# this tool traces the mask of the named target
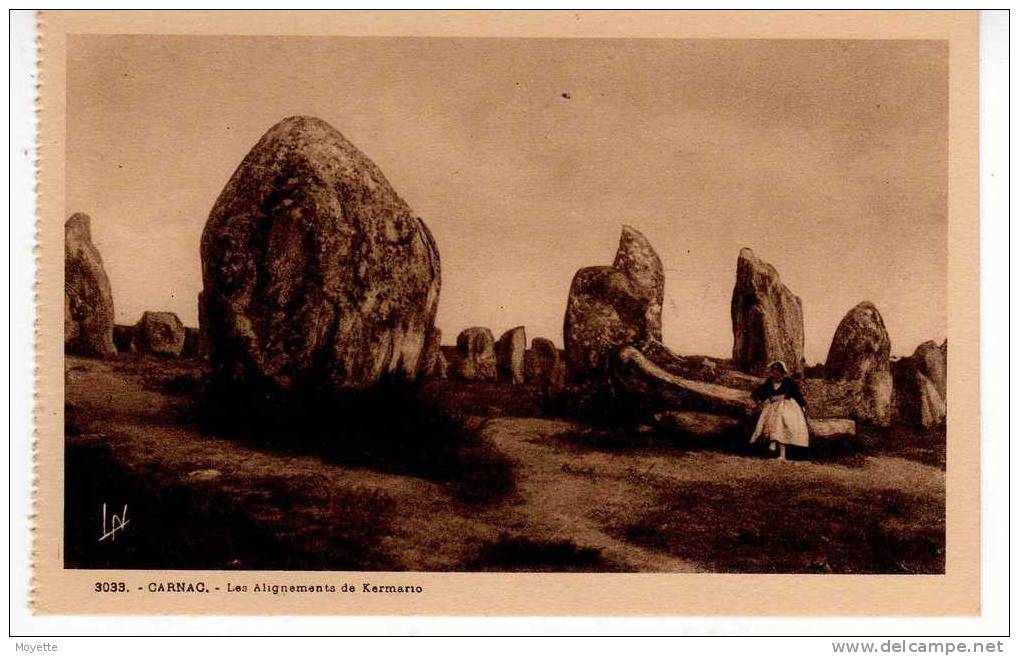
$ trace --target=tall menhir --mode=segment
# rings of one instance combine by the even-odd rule
[[[273,126],[248,153],[220,195],[206,223],[201,242],[203,282],[200,311],[215,381],[269,392],[292,393],[366,389],[386,377],[411,380],[424,372],[422,353],[433,329],[440,288],[440,265],[437,247],[426,225],[395,192],[379,168],[329,124],[314,117],[290,117]]]

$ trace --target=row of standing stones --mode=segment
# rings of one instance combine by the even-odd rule
[[[527,349],[525,327],[512,328],[496,340],[489,328],[471,327],[458,334],[455,349],[441,347],[441,333],[434,325],[441,284],[439,249],[426,225],[395,192],[379,168],[330,125],[313,117],[289,117],[271,128],[245,157],[216,201],[201,238],[203,289],[198,298],[199,329],[185,328],[173,313],[147,311],[134,326],[114,326],[112,292],[85,215],[76,214],[67,221],[65,245],[65,350],[72,353],[109,358],[120,349],[208,359],[212,381],[272,394],[366,389],[386,378],[417,380],[448,375],[468,380],[500,380],[538,384],[546,395],[565,398],[580,412],[624,406],[646,419],[690,433],[714,433],[740,423],[754,412],[750,394],[768,363],[781,359],[801,381],[816,434],[854,432],[853,419],[884,425],[896,421],[930,427],[945,421],[947,344],[922,343],[911,357],[892,361],[888,334],[878,309],[866,301],[851,309],[837,328],[823,369],[808,370],[803,361],[803,303],[781,281],[776,269],[744,248],[739,254],[731,311],[734,340],[731,360],[680,356],[662,343],[663,265],[642,233],[624,225],[613,265],[582,268],[572,280],[564,320],[564,352],[545,338],[535,338]]]

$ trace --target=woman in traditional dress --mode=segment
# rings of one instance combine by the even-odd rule
[[[778,450],[780,461],[786,461],[786,445],[805,447],[809,446],[809,434],[804,412],[806,405],[800,390],[795,381],[787,375],[787,369],[783,362],[777,361],[769,365],[768,378],[753,394],[754,399],[762,404],[762,409],[750,442],[754,443],[761,437],[769,441],[769,448],[773,451]]]

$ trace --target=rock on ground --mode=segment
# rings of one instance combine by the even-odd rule
[[[118,352],[122,353],[131,351],[134,333],[134,325],[128,325],[115,324],[113,330],[113,338],[115,346]]]
[[[177,316],[170,312],[155,312],[145,311],[132,332],[132,351],[175,357],[179,357],[184,349],[186,337],[184,326]]]
[[[480,380],[493,381],[497,379],[497,363],[494,345],[494,338],[490,329],[482,327],[472,327],[464,330],[457,336],[457,348],[458,354],[457,373],[460,378],[466,380]]]
[[[609,361],[619,349],[628,346],[637,346],[649,339],[659,339],[661,335],[661,302],[664,292],[664,277],[658,256],[643,235],[629,226],[624,226],[613,266],[582,267],[574,276],[569,293],[564,321],[564,335],[567,371],[571,384],[601,386],[607,382]]]
[[[564,337],[568,376],[572,383],[601,385],[607,378],[609,360],[615,352],[624,347],[638,345],[647,337],[645,322],[646,316],[646,304],[640,297],[634,285],[626,275],[614,267],[603,266],[584,268],[578,271],[572,282],[567,305],[564,329]]]
[[[654,414],[655,423],[659,428],[701,438],[717,438],[743,431],[748,439],[753,430],[753,421],[715,413],[690,411],[664,411]],[[808,428],[812,437],[821,438],[856,434],[856,426],[854,420],[842,418],[817,418],[807,417]]]
[[[525,355],[525,378],[527,382],[538,385],[541,389],[547,392],[559,392],[565,384],[565,363],[558,349],[552,341],[546,338],[537,337],[532,339],[530,348]]]
[[[623,347],[616,356],[613,366],[614,389],[625,398],[632,410],[642,415],[649,415],[662,410],[698,410],[743,417],[753,414],[757,408],[748,391],[698,381],[690,380],[670,373],[658,366],[638,349],[633,347]]]
[[[191,327],[184,327],[185,334],[184,343],[180,355],[183,358],[197,358],[201,356],[200,344],[201,340],[199,329]]]
[[[435,327],[431,333],[422,355],[422,361],[421,376],[425,379],[445,379],[447,375],[447,364],[442,351],[441,342],[441,330]]]
[[[498,370],[500,377],[511,382],[516,385],[523,384],[525,380],[524,371],[524,358],[527,344],[525,326],[518,326],[505,332],[495,344],[495,349]]]
[[[929,341],[919,345],[912,355],[892,363],[892,370],[894,390],[894,411],[898,420],[904,424],[929,428],[941,425],[945,420],[947,412],[947,390],[946,363],[943,358],[944,351],[933,342]]]
[[[77,212],[65,222],[65,267],[64,272],[65,290],[64,339],[66,353],[98,357],[113,357],[117,351],[113,341],[114,309],[111,287],[98,250],[92,242],[89,216]]]
[[[736,432],[746,427],[746,422],[731,416],[704,412],[686,411],[665,411],[654,414],[655,426],[671,431],[697,437],[717,437]]]
[[[804,335],[802,305],[800,298],[791,292],[782,282],[777,271],[772,265],[757,258],[751,249],[743,247],[738,256],[736,279],[731,300],[731,316],[734,339],[733,348],[733,364],[747,372],[761,375],[772,361],[783,361],[792,375],[800,375],[804,369],[803,356]]]
[[[412,380],[420,374],[421,355],[434,324],[440,288],[440,262],[435,242],[425,225],[392,188],[382,171],[333,127],[316,117],[290,117],[273,126],[245,157],[214,205],[202,236],[202,330],[208,335],[213,378],[217,381],[276,392],[365,389],[385,377]]]

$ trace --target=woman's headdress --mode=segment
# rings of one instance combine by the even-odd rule
[[[784,374],[788,374],[788,370],[785,364],[781,360],[776,360],[769,364],[768,368],[769,370],[777,368]]]

